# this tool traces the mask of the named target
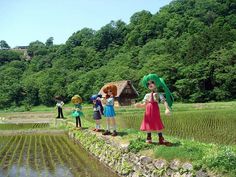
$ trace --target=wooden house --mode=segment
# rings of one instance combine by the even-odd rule
[[[115,98],[115,106],[127,106],[131,105],[135,103],[135,98],[137,98],[139,94],[138,93],[132,84],[130,80],[125,80],[121,81],[111,82],[104,85],[99,92],[99,94],[101,94],[104,99],[105,97],[105,92],[104,94],[103,89],[106,85],[110,84],[113,84],[117,86],[117,94]]]

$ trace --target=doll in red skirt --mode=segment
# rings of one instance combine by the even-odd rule
[[[155,74],[149,74],[145,76],[144,76],[142,80],[142,83],[144,87],[150,89],[151,93],[146,94],[143,100],[143,103],[138,103],[134,106],[139,107],[144,107],[146,108],[143,120],[141,125],[140,130],[143,131],[147,132],[147,138],[146,142],[148,143],[152,143],[152,137],[151,132],[157,132],[158,134],[159,140],[159,144],[162,145],[170,146],[172,144],[169,142],[165,141],[162,132],[164,128],[164,126],[160,116],[160,110],[158,105],[159,99],[164,104],[165,108],[165,114],[169,116],[171,112],[170,112],[173,101],[173,97],[170,91],[166,85],[163,79],[159,77]],[[158,91],[161,87],[163,89],[165,93],[165,97],[161,94],[158,93]]]

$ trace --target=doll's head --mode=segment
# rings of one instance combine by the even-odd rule
[[[107,85],[107,86],[103,88],[103,92],[105,93],[107,98],[111,97],[112,96],[116,96],[117,94],[117,89],[116,85],[112,84],[111,84]]]
[[[147,74],[149,75],[145,75],[142,80],[142,83],[144,87],[149,89],[153,91],[158,87],[162,86],[161,85],[161,82],[159,76],[155,74]]]
[[[54,97],[54,100],[57,102],[61,102],[62,101],[62,97],[57,95],[57,96]]]
[[[90,99],[93,103],[94,104],[95,104],[99,101],[101,101],[99,100],[103,97],[102,96],[101,94],[95,94],[91,96]]]
[[[147,82],[147,86],[150,90],[155,91],[157,87],[155,83],[155,81],[151,80],[150,80]]]
[[[103,107],[101,101],[102,95],[100,94],[95,94],[91,96],[90,99],[93,103],[95,106],[96,107],[100,106],[102,115],[103,113]]]
[[[97,95],[95,94],[91,96],[90,99],[92,101],[96,100],[97,99]]]
[[[174,99],[169,89],[166,85],[163,79],[161,78],[156,74],[148,74],[143,77],[142,81],[141,81],[144,87],[150,89],[152,91],[154,91],[158,88],[163,88],[165,92],[166,100],[170,108],[171,108]]]
[[[78,104],[82,103],[82,98],[78,95],[74,95],[71,99],[72,103],[74,104]]]

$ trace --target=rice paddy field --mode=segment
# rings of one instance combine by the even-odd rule
[[[164,110],[163,105],[160,105],[162,118],[165,126],[164,134],[171,136],[184,139],[196,140],[201,142],[210,143],[222,144],[227,145],[236,145],[236,102],[221,102],[217,103],[212,103],[190,104],[184,104],[178,103],[173,106],[172,114],[169,118],[163,114]],[[121,107],[116,109],[117,119],[117,123],[119,128],[126,129],[132,129],[139,130],[143,117],[144,113],[144,109],[137,108],[131,107]],[[92,115],[93,114],[92,109],[87,108],[84,110],[87,121],[93,122]],[[103,124],[105,127],[105,119],[103,119]]]
[[[164,136],[176,145],[170,148],[153,145],[146,145],[145,140],[146,134],[138,131],[143,118],[144,110],[132,107],[122,107],[116,108],[116,117],[119,134],[118,141],[130,142],[129,148],[133,151],[156,158],[163,158],[168,160],[179,159],[182,161],[190,161],[197,165],[211,169],[224,174],[223,176],[235,176],[236,154],[236,101],[231,102],[224,102],[197,104],[189,104],[175,103],[170,117],[165,117],[163,105],[160,105],[162,118],[165,126]],[[70,141],[66,135],[61,133],[53,133],[52,122],[55,122],[56,113],[55,109],[42,106],[35,107],[29,112],[13,112],[9,110],[0,111],[0,177],[55,177],[66,176],[70,177],[85,176],[90,176],[117,177],[112,172],[88,154],[79,146]],[[81,118],[83,127],[93,128],[94,124],[92,104],[83,105],[83,110],[85,117]],[[71,117],[73,106],[70,104],[65,106],[64,111],[68,121],[74,121]],[[106,127],[105,118],[102,118],[102,128]],[[21,131],[30,131],[26,134],[17,133]],[[52,133],[43,133],[43,130],[48,131]],[[6,134],[4,136],[3,132],[11,132]]]
[[[89,154],[79,145],[68,138],[64,129],[53,126],[55,121],[53,113],[40,111],[35,113],[29,112],[0,112],[0,177],[98,177],[102,176],[107,177],[118,177],[113,172]],[[60,123],[63,120],[59,120]]]
[[[0,177],[81,177],[102,177],[100,176],[109,177],[116,177],[116,175],[89,155],[79,146],[70,141],[67,136],[63,134],[58,135],[36,134],[38,135],[26,135],[4,136],[0,136]]]
[[[176,103],[173,105],[172,114],[170,117],[164,116],[164,108],[162,104],[160,104],[162,119],[164,123],[165,127],[164,133],[170,136],[185,139],[194,140],[207,143],[212,143],[228,145],[236,145],[236,100],[231,102],[220,102],[204,103],[192,104]],[[12,117],[13,123],[17,121],[16,129],[26,128],[40,128],[40,126],[47,126],[47,124],[32,125],[29,120],[37,120],[39,116],[43,118],[38,121],[36,122],[44,123],[50,118],[56,117],[56,115],[52,112],[56,113],[56,109],[43,106],[33,107],[32,112],[23,112],[19,114],[13,113],[9,111],[0,111],[0,117]],[[140,125],[143,119],[144,109],[137,108],[131,107],[122,107],[116,108],[116,117],[118,128],[124,129],[130,129],[139,130]],[[94,124],[93,115],[92,104],[87,104],[83,106],[83,111],[85,115],[84,119]],[[71,119],[71,110],[73,109],[73,105],[69,104],[64,107],[64,113],[68,119]],[[8,125],[0,125],[0,129],[7,129]],[[105,117],[102,120],[103,127],[105,127]],[[22,119],[26,117],[28,117],[25,122]],[[21,111],[21,108],[16,109]],[[24,124],[20,125],[22,121]],[[27,125],[24,123],[28,123]]]
[[[116,117],[119,133],[121,137],[118,141],[121,141],[125,143],[129,142],[129,150],[132,152],[137,153],[154,158],[161,158],[170,161],[176,159],[180,160],[182,162],[191,162],[194,166],[195,169],[206,169],[216,174],[215,176],[234,177],[236,176],[236,109],[236,102],[220,102],[216,103],[192,104],[184,104],[178,103],[173,106],[172,114],[169,118],[163,114],[164,110],[163,105],[160,105],[162,119],[165,126],[164,135],[167,140],[173,143],[173,147],[158,146],[156,143],[157,139],[157,135],[153,134],[153,139],[154,143],[151,145],[145,144],[146,134],[139,130],[144,114],[144,109],[139,109],[132,107],[124,107],[116,108]],[[93,123],[91,107],[88,111],[87,107],[84,111],[86,121],[90,122],[90,126],[95,124]],[[103,118],[102,123],[103,127],[106,127],[105,118]]]
[[[12,124],[7,123],[3,123],[1,124],[0,125],[0,130],[22,130],[37,129],[42,129],[49,128],[50,126],[50,124],[48,123],[19,123],[15,124],[11,123]]]

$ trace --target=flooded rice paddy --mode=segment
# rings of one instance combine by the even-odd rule
[[[4,128],[4,124],[1,124],[0,128],[0,177],[119,177],[108,168],[102,164],[96,159],[89,154],[79,145],[75,143],[66,136],[68,135],[64,134],[40,133],[40,130],[35,134],[30,134],[6,135],[1,134],[5,130],[9,132],[9,129],[12,128],[12,132],[16,130],[31,128],[37,129],[38,128],[44,128],[48,126],[47,124],[42,124],[12,125],[14,124],[8,125]]]

